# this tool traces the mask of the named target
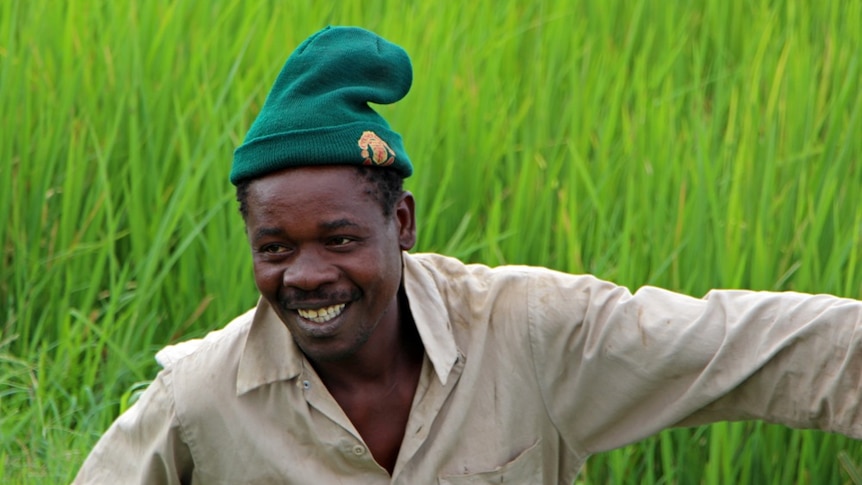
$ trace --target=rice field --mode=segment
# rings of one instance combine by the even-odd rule
[[[436,251],[485,264],[534,264],[598,276],[627,286],[656,285],[697,296],[718,287],[823,292],[862,299],[862,1],[701,0],[692,2],[635,0],[311,1],[188,1],[4,0],[0,8],[0,484],[52,484],[69,482],[96,439],[158,371],[152,354],[166,344],[205,334],[256,303],[250,256],[228,176],[232,156],[287,56],[301,40],[328,24],[364,26],[405,47],[414,60],[415,78],[411,93],[400,103],[379,109],[404,138],[417,172],[406,184],[417,197],[418,251]],[[862,484],[862,443],[840,436],[752,422],[669,430],[638,444],[592,457],[577,481],[584,484]]]

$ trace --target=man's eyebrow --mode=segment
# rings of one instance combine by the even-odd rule
[[[280,236],[284,234],[284,232],[281,228],[277,227],[263,227],[256,229],[253,235],[253,239],[255,240],[271,236]]]
[[[330,221],[321,222],[318,226],[321,230],[328,231],[333,231],[344,228],[359,228],[360,225],[347,218],[343,218]],[[275,236],[283,236],[287,233],[282,228],[275,226],[264,226],[255,230],[253,234],[253,240]]]
[[[360,225],[352,221],[352,220],[345,218],[329,221],[323,222],[319,224],[319,227],[324,230],[332,231],[348,227],[351,228],[358,228]]]

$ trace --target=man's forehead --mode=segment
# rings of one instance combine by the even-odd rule
[[[330,215],[326,223],[330,227],[339,226],[344,227],[349,224],[356,224],[357,214],[377,206],[376,200],[370,194],[374,189],[373,182],[360,174],[356,167],[342,166],[302,167],[288,169],[256,179],[250,183],[248,195],[248,208],[262,217],[275,217],[287,211],[306,213],[326,213]]]
[[[330,189],[334,187],[342,191],[350,191],[353,187],[363,191],[368,182],[360,175],[355,167],[344,165],[329,165],[325,166],[308,166],[288,168],[256,178],[250,182],[250,187],[253,191],[262,192],[290,190],[298,191],[311,190],[319,188]],[[339,193],[332,193],[333,198]]]

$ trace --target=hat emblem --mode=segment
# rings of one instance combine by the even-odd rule
[[[364,131],[358,141],[358,145],[361,149],[361,154],[364,160],[364,165],[371,165],[384,166],[391,165],[395,160],[395,153],[386,142],[381,139],[377,134],[371,131]]]

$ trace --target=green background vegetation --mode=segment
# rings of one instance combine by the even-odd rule
[[[650,283],[698,296],[715,287],[826,292],[862,299],[862,52],[862,8],[859,1],[704,0],[691,2],[631,0],[467,1],[93,1],[3,0],[0,9],[0,483],[61,483],[69,480],[98,436],[158,371],[152,354],[163,345],[216,329],[256,301],[246,240],[227,177],[233,154],[288,54],[305,37],[327,24],[363,25],[406,47],[414,60],[415,86],[403,102],[380,108],[404,139],[418,172],[407,182],[418,201],[419,251],[440,251],[472,262],[541,264],[572,272],[588,272],[633,288]],[[860,442],[833,435],[757,423],[723,424],[703,428],[671,430],[645,442],[592,458],[579,479],[587,483],[850,483],[862,457]]]

